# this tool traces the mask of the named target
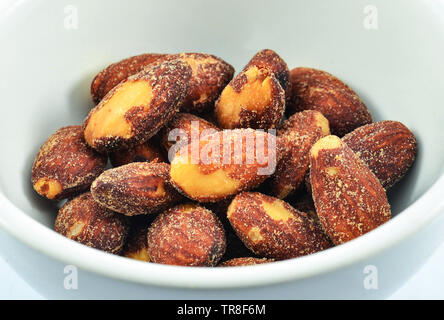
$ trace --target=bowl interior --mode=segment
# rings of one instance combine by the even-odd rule
[[[192,51],[212,53],[223,58],[239,70],[255,52],[263,48],[271,48],[280,54],[290,67],[307,66],[323,69],[341,78],[359,93],[376,120],[388,119],[401,121],[416,134],[419,147],[418,158],[407,176],[388,193],[395,216],[421,196],[444,171],[444,134],[442,128],[444,117],[443,63],[439,63],[444,55],[443,8],[435,8],[440,5],[433,1],[413,2],[373,1],[375,7],[367,8],[367,1],[335,1],[334,5],[326,6],[324,1],[215,1],[193,0],[184,2],[174,1],[132,1],[127,4],[117,1],[84,1],[68,2],[20,1],[0,15],[1,69],[0,87],[2,102],[0,125],[2,155],[0,159],[0,191],[26,214],[51,229],[59,205],[42,200],[33,192],[30,182],[30,171],[33,159],[40,146],[52,132],[65,125],[81,123],[92,105],[89,93],[89,85],[94,75],[108,64],[129,56],[147,52],[175,52]],[[377,29],[368,29],[373,25],[368,19],[377,12]]]

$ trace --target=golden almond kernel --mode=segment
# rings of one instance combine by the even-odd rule
[[[261,69],[253,66],[248,69],[243,71],[232,80],[227,87],[225,87],[215,105],[215,116],[220,127],[226,129],[241,128],[268,129],[276,127],[279,123],[283,115],[285,106],[285,96],[284,91],[273,74],[266,69]]]
[[[401,122],[385,120],[363,126],[358,128],[344,136],[342,139],[367,165],[370,169],[378,178],[385,189],[391,187],[405,175],[414,162],[417,150],[417,143],[414,134]]]
[[[298,67],[291,70],[288,101],[286,111],[288,116],[296,112],[307,110],[316,110],[322,113],[329,121],[330,129],[332,133],[341,137],[359,127],[372,122],[372,116],[366,106],[355,92],[346,84],[334,76],[324,71],[311,68]]]
[[[163,125],[167,123],[178,110],[188,92],[191,75],[191,67],[186,63],[179,60],[172,60],[155,64],[122,82],[112,89],[89,114],[84,123],[84,134],[86,142],[97,151],[110,151],[122,149],[128,149],[143,143],[153,136]]]
[[[91,192],[95,200],[104,206],[116,212],[130,216],[137,215],[156,213],[166,209],[172,206],[182,198],[178,192],[169,184],[169,173],[170,165],[166,163],[146,162],[136,162],[115,168],[107,170],[94,181],[91,187]]]
[[[256,187],[274,172],[276,163],[279,159],[276,137],[267,133],[250,129],[237,129],[217,132],[202,139],[196,143],[191,143],[179,149],[171,163],[170,176],[172,184],[181,192],[191,199],[203,202],[217,202],[242,191]]]

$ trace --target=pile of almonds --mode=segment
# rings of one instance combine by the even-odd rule
[[[375,122],[366,106],[354,91],[339,79],[325,71],[299,67],[290,71],[283,59],[273,51],[266,49],[257,53],[235,77],[233,67],[222,59],[204,53],[143,54],[112,64],[99,73],[91,83],[91,96],[96,105],[87,116],[83,124],[60,128],[41,146],[32,168],[32,184],[38,195],[56,201],[66,201],[60,209],[55,222],[55,231],[82,244],[111,253],[149,262],[190,266],[237,266],[259,264],[315,253],[363,235],[389,220],[392,215],[385,191],[398,182],[413,164],[416,153],[416,139],[407,127],[396,121]],[[108,158],[113,168],[107,169]],[[255,144],[248,146],[250,137]]]

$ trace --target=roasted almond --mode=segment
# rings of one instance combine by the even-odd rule
[[[312,192],[317,214],[323,227],[333,242],[337,245],[358,237],[370,231],[388,221],[391,216],[390,208],[385,191],[378,179],[358,156],[337,136],[328,136],[319,140],[312,148],[310,152],[310,177]]]
[[[170,176],[172,184],[182,193],[191,199],[203,202],[215,202],[225,199],[242,191],[256,187],[274,172],[276,163],[279,159],[279,147],[275,136],[264,132],[250,129],[237,129],[235,130],[225,130],[204,137],[195,143],[191,143],[180,148],[171,162]]]
[[[312,146],[316,141],[325,136],[330,134],[328,121],[320,112],[312,110],[307,110],[293,115],[284,122],[282,127],[278,131],[277,135],[282,143],[282,156],[280,160],[277,164],[276,171],[272,177],[268,180],[268,186],[271,194],[281,199],[286,197],[293,192],[298,189],[303,182],[305,175],[309,168],[309,152]]]
[[[404,176],[413,163],[415,159],[417,147],[415,136],[406,126],[399,122],[386,120],[366,125],[358,128],[344,136],[342,139],[364,162],[380,181],[383,187],[387,189],[392,186]]]
[[[71,197],[83,191],[87,190],[96,177],[100,175],[103,171],[107,161],[107,157],[96,152],[87,145],[83,138],[83,132],[81,126],[68,126],[58,130],[52,135],[48,139],[41,147],[37,154],[32,167],[32,176],[31,180],[34,188],[37,193],[49,199],[61,199]]]
[[[179,60],[172,60],[155,64],[120,83],[109,92],[89,114],[84,123],[84,134],[86,142],[97,151],[112,151],[118,149],[127,149],[143,143],[153,136],[162,126],[168,122],[177,111],[188,93],[191,74],[191,67],[186,63]]]
[[[160,214],[152,224],[148,231],[148,252],[152,262],[173,265],[198,266],[215,266],[223,255],[225,251],[226,245],[225,233],[221,223],[213,213],[207,209],[194,204],[182,204],[168,210]]]
[[[373,120],[369,111],[356,93],[342,81],[327,72],[311,68],[305,68],[302,67],[291,70],[290,75],[291,91],[287,108],[288,115],[300,111],[310,109],[320,111],[328,120],[332,134],[342,136],[363,125],[371,123]]]
[[[243,128],[264,129],[268,129],[277,127],[281,120],[285,109],[285,93],[274,74],[267,69],[251,66],[237,75],[225,88],[216,102],[215,107],[215,117],[220,127],[226,129]]]
[[[173,187],[169,184],[169,164],[165,163],[148,162],[136,162],[108,170],[99,176],[93,183],[91,187],[91,191],[95,200],[104,206],[112,210],[129,216],[156,213],[166,209],[172,206],[182,198]]]
[[[121,82],[125,80],[129,77],[139,72],[144,68],[152,64],[161,60],[165,60],[169,55],[165,54],[151,53],[147,53],[136,56],[130,57],[110,65],[96,75],[91,84],[91,96],[95,104],[100,102],[105,95],[112,89]]]
[[[87,192],[69,201],[60,209],[55,222],[55,231],[70,239],[91,247],[111,253],[118,254],[124,246],[128,231],[128,223],[125,216],[113,212],[97,203],[93,198],[89,192]]]
[[[295,209],[285,202],[279,199],[255,192],[243,192],[235,197],[228,210],[227,216],[231,224],[238,235],[245,245],[257,255],[280,260],[292,258],[309,254],[329,248],[331,245],[329,240],[320,227],[318,223],[308,215]]]

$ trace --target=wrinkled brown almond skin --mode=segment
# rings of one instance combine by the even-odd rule
[[[169,169],[169,164],[165,163],[148,162],[137,162],[107,170],[94,181],[91,187],[91,192],[95,200],[104,206],[112,210],[128,216],[157,213],[172,206],[182,198],[170,184],[168,175]]]
[[[286,92],[289,85],[290,72],[286,62],[275,52],[269,49],[263,49],[254,55],[244,69],[245,70],[252,66],[257,66],[255,67],[267,69],[274,74],[284,91]]]
[[[304,110],[311,109],[321,112],[329,121],[331,133],[341,137],[346,134],[363,125],[371,123],[373,119],[369,111],[356,93],[348,86],[343,82],[334,76],[324,71],[310,68],[299,67],[290,71],[290,83],[291,91],[286,111],[288,115]]]
[[[106,94],[113,88],[122,81],[139,72],[144,68],[152,64],[161,60],[165,60],[169,55],[165,54],[151,53],[147,53],[127,58],[110,65],[96,75],[91,84],[91,97],[95,104],[99,103]]]
[[[108,152],[121,149],[129,149],[143,143],[153,136],[162,126],[168,122],[179,109],[189,91],[189,85],[191,77],[191,67],[185,62],[178,60],[172,60],[156,63],[120,83],[110,91],[106,95],[95,108],[91,110],[83,125],[84,129],[86,142],[92,147],[100,152]],[[152,93],[152,98],[147,106],[132,106],[124,115],[124,123],[130,126],[130,135],[124,137],[117,135],[110,135],[94,137],[94,128],[88,128],[91,117],[102,108],[106,107],[109,100],[122,88],[136,82],[145,82],[151,87]]]
[[[279,125],[285,110],[285,92],[275,75],[267,69],[263,68],[259,69],[255,66],[251,66],[247,69],[245,69],[234,78],[222,92],[215,104],[215,117],[219,127],[225,129],[245,128],[262,129],[268,129],[275,128]],[[254,96],[258,91],[254,89],[250,95],[248,85],[256,81],[264,81],[269,78],[270,88],[270,99],[265,107],[257,108],[257,103],[249,100],[245,100],[239,101],[239,98],[235,96],[234,100],[225,98],[233,91],[237,94]],[[233,114],[231,105],[233,104],[240,107],[240,111],[235,113],[236,115],[229,120],[225,114]],[[248,80],[248,75],[254,68],[256,75],[252,77],[256,80]],[[262,98],[258,101],[265,101],[265,98]],[[227,100],[232,101],[228,103]]]
[[[202,53],[182,53],[178,54],[170,55],[169,59],[180,59],[188,63],[192,69],[192,75],[190,83],[190,90],[181,107],[181,110],[187,112],[195,112],[199,113],[207,111],[213,108],[215,102],[223,89],[230,81],[233,77],[234,73],[234,68],[229,64],[220,58],[213,55]]]
[[[346,242],[362,235],[376,228],[389,220],[391,216],[390,207],[384,190],[378,179],[350,148],[337,137],[333,136],[328,136],[318,141],[313,147],[310,156],[311,167],[310,176],[313,198],[318,216],[324,229],[332,241],[337,245]],[[320,145],[329,139],[333,145],[326,147]]]
[[[97,203],[88,192],[77,197],[68,202],[60,209],[56,219],[54,227],[55,231],[70,239],[91,247],[111,253],[115,254],[119,254],[123,247],[128,233],[128,223],[126,217],[111,211]]]
[[[83,138],[83,132],[81,126],[68,126],[57,130],[41,147],[37,154],[33,164],[31,181],[37,193],[50,199],[62,199],[71,197],[89,188],[94,179],[102,173],[105,167],[107,161],[107,157],[96,152],[87,145]],[[58,190],[51,190],[52,186],[44,182],[47,180],[55,181]]]
[[[414,135],[406,126],[399,122],[386,120],[366,125],[358,128],[344,136],[342,139],[365,163],[381,182],[382,186],[386,189],[392,186],[404,176],[415,160],[417,148],[416,140]]]
[[[160,214],[152,224],[148,231],[148,252],[152,262],[172,265],[195,266],[216,266],[226,249],[226,244],[225,233],[221,223],[217,218],[215,214],[205,208],[192,204],[183,204],[172,208]]]
[[[267,263],[271,262],[275,262],[274,261],[273,259],[262,258],[248,257],[239,257],[241,258],[236,258],[225,261],[220,264],[219,263],[219,267],[226,267],[245,266],[254,265]]]
[[[245,245],[256,254],[263,257],[272,258],[279,260],[292,258],[317,252],[329,248],[331,245],[329,240],[315,220],[305,213],[298,211],[282,200],[259,193],[255,192],[243,192],[235,197],[228,210],[227,215],[230,222],[236,232]],[[272,215],[268,209],[264,207],[264,203],[272,204],[276,204],[283,207],[289,215],[277,217]]]
[[[268,180],[269,190],[272,195],[282,199],[288,196],[300,187],[309,168],[309,152],[313,144],[318,140],[326,135],[330,134],[329,130],[328,121],[318,111],[312,110],[305,111],[296,113],[286,120],[278,131],[277,135],[282,143],[283,147],[282,157],[277,165],[275,174]]]
[[[197,135],[197,137],[204,136],[201,134],[209,133],[213,133],[220,130],[217,126],[197,116],[187,113],[178,112],[166,126],[162,128],[159,134],[160,135],[161,145],[168,154],[170,149],[174,144],[175,148],[171,152],[170,159],[180,147],[191,142],[192,135]],[[174,141],[170,141],[169,136],[177,139]],[[180,132],[180,136],[175,134],[175,131]]]
[[[162,162],[166,162],[167,159],[158,145],[158,142],[153,139],[150,139],[144,143],[133,148],[128,150],[120,150],[112,152],[109,155],[110,160],[113,167],[117,167],[134,162],[149,162],[153,161]]]
[[[281,156],[280,142],[275,136],[262,131],[250,129],[223,130],[207,136],[193,148],[191,144],[181,147],[172,160],[170,171],[171,184],[184,195],[193,200],[200,202],[217,202],[228,198],[243,191],[249,190],[258,186],[275,171],[275,167]],[[200,157],[195,160],[191,159],[193,149],[197,150]],[[251,138],[253,142],[251,149],[247,154],[247,142]],[[223,175],[223,178],[214,176],[218,174]],[[228,159],[225,164],[223,158]],[[209,153],[208,150],[215,150]],[[189,172],[193,173],[190,177]]]

